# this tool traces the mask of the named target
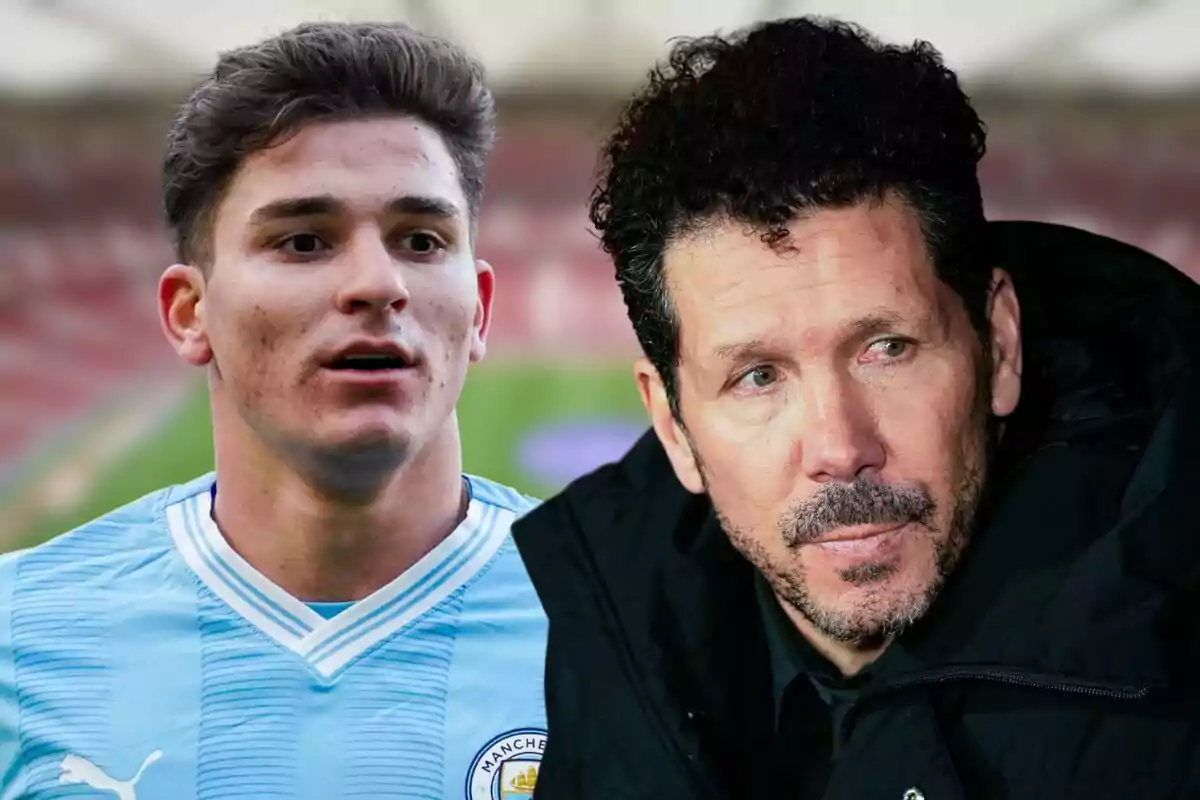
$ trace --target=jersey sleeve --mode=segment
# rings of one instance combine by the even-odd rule
[[[12,611],[13,589],[16,577],[17,554],[0,555],[0,800],[9,800],[18,796],[21,790],[19,785],[20,769],[20,754],[18,702],[12,634]]]

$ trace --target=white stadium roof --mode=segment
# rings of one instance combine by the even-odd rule
[[[1031,89],[1075,89],[1171,93],[1200,90],[1200,0],[0,0],[0,91],[41,96],[106,89],[175,89],[209,68],[218,53],[309,19],[403,19],[454,38],[483,59],[498,90],[516,90],[552,86],[624,91],[664,52],[670,38],[730,29],[757,20],[804,13],[835,16],[862,24],[890,41],[930,40],[968,83]]]

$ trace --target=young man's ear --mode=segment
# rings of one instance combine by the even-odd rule
[[[190,265],[176,264],[165,270],[158,284],[158,307],[160,323],[168,340],[177,353],[190,365],[203,366],[209,363],[213,355],[206,330],[204,317],[205,277],[199,269]]]

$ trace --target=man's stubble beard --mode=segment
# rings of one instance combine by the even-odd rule
[[[816,599],[796,558],[780,561],[752,534],[739,528],[714,504],[715,515],[732,543],[758,569],[780,599],[801,613],[819,633],[831,640],[865,650],[878,648],[923,618],[962,559],[970,541],[990,464],[997,447],[1000,422],[990,414],[990,394],[986,380],[978,392],[970,423],[971,439],[963,449],[964,468],[952,494],[953,508],[947,534],[942,536],[935,522],[936,503],[925,489],[868,482],[835,485],[827,494],[819,494],[785,513],[777,526],[789,555],[829,530],[849,524],[887,523],[903,517],[932,542],[934,575],[925,585],[901,590],[886,584],[902,567],[894,561],[870,562],[839,571],[839,578],[864,593],[851,609],[837,609]],[[693,450],[706,492],[708,488],[707,472],[693,444]]]
[[[905,588],[890,587],[888,583],[902,568],[895,560],[869,562],[840,570],[837,577],[861,593],[853,608],[840,609],[820,601],[810,589],[804,570],[795,559],[788,557],[781,564],[757,538],[734,526],[716,507],[716,516],[732,543],[759,571],[768,582],[776,595],[806,618],[818,632],[829,639],[864,650],[876,649],[916,623],[927,614],[948,579],[960,563],[970,541],[972,525],[982,492],[985,469],[969,469],[954,495],[955,507],[947,536],[939,536],[936,528],[914,524],[918,535],[928,536],[933,551],[934,567],[933,577],[924,586]]]

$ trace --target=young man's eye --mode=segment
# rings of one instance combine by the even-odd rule
[[[420,255],[428,255],[433,254],[446,247],[440,238],[433,234],[425,232],[415,232],[405,236],[402,241],[405,249]]]
[[[279,241],[278,248],[298,255],[313,255],[324,251],[329,247],[320,236],[309,233],[293,234]]]

